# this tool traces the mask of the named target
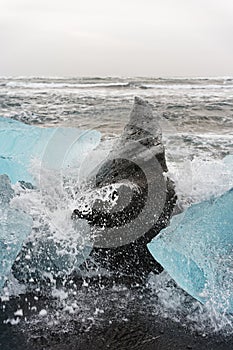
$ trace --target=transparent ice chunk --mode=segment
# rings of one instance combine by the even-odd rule
[[[14,193],[13,189],[11,187],[9,179],[6,175],[0,175],[0,288],[2,288],[14,262],[16,257],[18,254],[26,237],[30,234],[32,227],[32,218],[27,214],[22,211],[15,209],[10,208],[10,201],[13,197]]]
[[[81,265],[89,255],[92,249],[91,244],[87,244],[87,238],[90,232],[90,227],[86,220],[79,219],[75,224],[74,229],[69,231],[69,227],[62,237],[56,237],[48,228],[44,228],[43,232],[40,231],[35,237],[31,237],[29,241],[24,245],[13,266],[13,275],[19,280],[25,282],[40,282],[46,280],[52,282],[59,278],[63,279],[65,277],[69,275]]]
[[[83,130],[75,128],[67,128],[63,127],[51,128],[45,128],[28,125],[18,121],[7,118],[0,117],[0,174],[8,174],[12,183],[22,180],[28,182],[35,183],[35,180],[30,171],[31,163],[32,159],[37,159],[42,162],[42,166],[55,169],[78,167],[82,162],[89,151],[98,145],[101,136],[100,132],[93,130]]]
[[[233,189],[218,197],[190,206],[184,213],[174,216],[171,221],[170,226],[165,229],[147,245],[153,256],[182,288],[195,298],[203,303],[206,303],[218,311],[230,313],[233,313]]]
[[[0,174],[7,174],[9,178],[5,175],[1,176],[0,187],[0,219],[1,256],[0,287],[4,284],[7,275],[12,266],[15,275],[21,280],[36,277],[40,278],[47,274],[55,276],[63,276],[70,273],[82,263],[91,251],[87,237],[91,228],[84,219],[74,223],[71,217],[76,188],[78,181],[79,168],[91,150],[98,145],[101,137],[100,133],[94,130],[85,130],[61,127],[55,128],[45,128],[29,125],[7,118],[0,118]],[[14,187],[17,195],[10,204],[19,208],[18,210],[9,206],[14,194],[9,179],[14,184],[20,180],[21,185],[18,184]],[[38,160],[36,167],[32,167],[32,160]],[[66,211],[70,212],[69,219],[62,214]]]

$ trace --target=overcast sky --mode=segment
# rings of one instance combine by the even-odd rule
[[[77,76],[186,76],[233,76],[233,0],[57,0],[0,0],[0,76],[10,76],[20,75]]]

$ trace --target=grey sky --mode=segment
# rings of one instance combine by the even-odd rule
[[[38,75],[61,76],[65,75],[86,76],[96,75],[103,76],[110,75],[133,76],[208,76],[233,75],[233,0],[227,0],[81,0],[0,0],[0,40],[1,44],[0,63],[0,75]]]

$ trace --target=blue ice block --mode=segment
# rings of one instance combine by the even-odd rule
[[[14,265],[14,275],[20,280],[27,281],[32,278],[41,280],[45,277],[52,276],[62,277],[69,274],[75,269],[77,269],[90,254],[92,247],[87,241],[87,237],[90,233],[90,227],[86,220],[77,220],[74,224],[74,228],[73,232],[67,232],[68,224],[62,237],[56,236],[56,233],[51,232],[47,229],[42,227],[37,238],[32,239],[28,242],[28,237],[32,231],[33,225],[33,221],[32,217],[21,210],[14,209],[10,207],[11,200],[14,196],[14,191],[11,186],[8,175],[0,175],[0,290],[4,285],[9,273]]]
[[[87,241],[90,234],[90,226],[86,220],[79,219],[75,224],[75,230],[72,235],[65,231],[62,238],[52,234],[48,229],[40,230],[39,235],[32,240],[29,240],[23,247],[12,268],[13,274],[18,280],[27,283],[28,281],[48,283],[48,279],[53,283],[55,278],[63,278],[71,274],[74,270],[78,270],[80,265],[82,264],[89,255],[92,249],[92,245]]]
[[[101,135],[98,131],[92,130],[83,130],[75,128],[67,128],[63,127],[55,128],[46,128],[29,125],[8,118],[0,117],[0,174],[7,174],[13,183],[21,180],[35,184],[35,180],[30,170],[31,162],[34,159],[38,159],[44,167],[57,170],[72,167],[78,167],[85,158],[86,154],[100,142]]]
[[[31,171],[31,161],[36,158],[40,163],[41,169],[55,170],[54,174],[64,169],[72,170],[78,169],[90,151],[99,144],[101,133],[94,130],[87,131],[74,128],[45,128],[28,125],[8,118],[0,118],[0,174],[7,174],[9,178],[5,175],[0,176],[0,289],[4,284],[5,280],[17,256],[21,258],[17,272],[27,278],[34,269],[40,275],[53,271],[56,275],[68,273],[79,266],[90,253],[91,247],[87,246],[85,239],[83,245],[80,244],[80,239],[75,237],[75,232],[80,233],[80,236],[85,238],[91,227],[83,220],[77,222],[72,237],[68,235],[66,227],[62,238],[57,239],[56,232],[52,235],[41,227],[40,238],[36,241],[31,240],[21,251],[22,245],[32,230],[32,218],[25,212],[10,208],[10,201],[15,194],[9,182],[14,183],[21,180],[36,185],[39,190],[43,191],[43,182],[37,183]],[[30,244],[34,248],[30,251]]]
[[[5,175],[0,175],[0,289],[2,288],[9,273],[12,265],[16,257],[20,251],[23,243],[26,238],[30,233],[32,228],[32,218],[27,214],[22,211],[10,208],[9,203],[14,194],[14,192],[10,184],[9,178]]]
[[[147,245],[154,258],[158,261],[177,283],[182,288],[195,298],[203,303],[207,303],[217,310],[222,312],[233,313],[233,188],[219,197],[190,206],[185,212],[173,217],[169,226],[164,230]]]

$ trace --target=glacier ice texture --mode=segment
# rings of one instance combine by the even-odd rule
[[[89,255],[93,247],[85,241],[90,232],[90,227],[86,220],[80,220],[76,224],[76,231],[71,232],[71,236],[69,233],[65,232],[62,238],[57,239],[56,235],[54,236],[46,227],[43,232],[39,232],[40,235],[28,241],[27,244],[24,244],[21,251],[13,265],[12,269],[14,277],[23,282],[52,282],[59,278],[62,279],[73,272],[74,270],[78,271],[80,266]],[[84,238],[84,244],[82,244],[80,235]]]
[[[28,125],[18,121],[7,118],[0,117],[0,174],[7,174],[13,184],[14,183],[21,180],[35,184],[35,179],[30,170],[32,159],[38,159],[41,163],[42,167],[46,167],[51,169],[58,170],[65,168],[79,167],[82,162],[89,151],[95,147],[99,143],[101,135],[100,132],[93,130],[82,130],[75,128],[55,127],[47,128]]]
[[[72,219],[64,217],[63,222],[53,222],[53,231],[49,230],[50,221],[45,222],[45,213],[57,212],[58,221],[63,219],[63,215],[59,215],[59,210],[65,211],[71,203],[72,199],[67,195],[64,199],[64,191],[60,190],[56,175],[60,171],[66,170],[73,171],[75,175],[76,185],[78,171],[90,151],[99,144],[101,136],[100,132],[93,130],[82,130],[75,128],[58,127],[54,128],[46,128],[29,125],[8,118],[0,117],[0,175],[0,213],[0,239],[1,249],[0,261],[1,265],[0,272],[0,289],[4,284],[7,276],[13,265],[15,276],[24,281],[31,277],[40,277],[47,274],[60,275],[69,273],[80,265],[89,254],[91,248],[84,239],[90,230],[89,226],[85,220],[79,220],[74,228]],[[25,210],[11,208],[10,203],[15,193],[10,185],[20,181],[25,191],[32,190],[29,195],[34,206],[38,207],[38,211],[41,215],[38,220],[43,223],[39,228],[37,223],[37,236],[34,227],[34,215],[29,205]],[[36,177],[33,171],[33,160],[39,160],[39,171],[42,175]],[[32,201],[38,191],[42,193],[41,202]],[[53,174],[50,180],[45,178],[48,174],[47,170],[52,170]],[[53,203],[53,208],[42,207],[48,203]],[[44,176],[44,183],[40,180]],[[26,197],[22,196],[22,203]],[[56,193],[57,197],[51,197]]]
[[[10,208],[10,200],[14,197],[14,192],[11,186],[10,181],[7,175],[0,175],[0,289],[2,288],[9,273],[11,269],[13,263],[21,248],[23,243],[27,236],[31,233],[32,227],[32,220],[31,216],[27,214],[22,211],[16,209]]]
[[[182,288],[196,299],[219,312],[233,313],[233,188],[220,196],[191,206],[184,212],[173,217],[169,226],[165,229],[148,244],[148,248],[153,256],[164,268],[177,283]],[[233,160],[228,158],[227,161]]]

